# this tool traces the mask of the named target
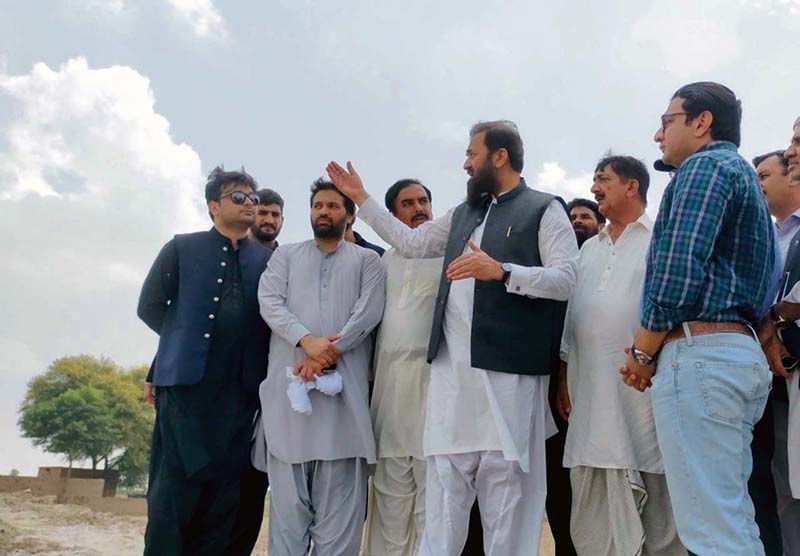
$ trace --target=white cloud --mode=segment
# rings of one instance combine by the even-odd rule
[[[531,184],[533,188],[560,196],[567,202],[575,198],[594,198],[590,191],[593,175],[591,172],[584,172],[577,175],[568,177],[567,172],[558,162],[545,162],[542,166],[541,170],[536,174],[535,182]]]
[[[196,35],[206,38],[226,39],[227,33],[224,19],[211,0],[166,0],[172,7],[178,16],[190,25]]]
[[[0,289],[11,293],[0,328],[0,343],[5,361],[13,359],[18,363],[0,364],[1,384],[0,405],[4,406],[2,438],[8,438],[16,420],[9,421],[23,395],[27,381],[58,356],[81,353],[106,354],[125,365],[146,363],[152,356],[156,337],[136,318],[135,304],[143,278],[159,249],[172,234],[210,227],[202,202],[203,177],[200,158],[190,146],[172,139],[169,121],[155,110],[155,98],[148,79],[131,67],[91,68],[84,58],[75,58],[54,69],[40,62],[26,75],[0,74],[0,95],[18,106],[0,138],[6,143],[0,151],[0,217],[6,238]],[[25,441],[15,440],[17,449],[27,454],[24,465],[40,459]]]

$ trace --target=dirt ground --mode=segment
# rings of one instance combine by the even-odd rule
[[[96,513],[84,506],[55,504],[53,496],[37,497],[27,491],[16,493],[0,493],[0,556],[140,556],[143,551],[143,533],[146,521],[145,517],[116,516],[108,513]],[[549,529],[545,524],[540,556],[552,556],[553,544]],[[266,518],[254,555],[266,555]]]

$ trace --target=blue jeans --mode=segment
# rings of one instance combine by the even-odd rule
[[[657,434],[679,537],[688,550],[700,556],[764,556],[764,550],[754,518],[754,508],[746,487],[752,468],[751,441],[753,427],[763,413],[770,387],[771,374],[759,344],[753,337],[735,333],[718,333],[692,337],[685,328],[686,338],[669,342],[664,346],[658,359],[657,372],[653,378],[651,394]]]

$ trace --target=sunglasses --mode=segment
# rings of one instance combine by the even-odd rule
[[[240,191],[233,191],[220,196],[220,200],[226,197],[230,197],[232,202],[237,205],[241,205],[244,204],[246,199],[249,199],[254,206],[259,204],[260,199],[256,193],[252,193],[248,194],[244,192]]]

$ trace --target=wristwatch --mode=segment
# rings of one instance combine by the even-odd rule
[[[634,360],[640,365],[644,366],[648,366],[653,365],[655,361],[658,353],[651,356],[644,352],[638,349],[635,344],[631,346],[630,353]]]
[[[792,323],[780,315],[778,313],[774,304],[771,308],[770,306],[769,315],[770,319],[776,328],[781,329]]]
[[[510,277],[512,269],[512,267],[511,263],[504,263],[502,264],[503,274],[501,280],[501,282],[506,283]]]

